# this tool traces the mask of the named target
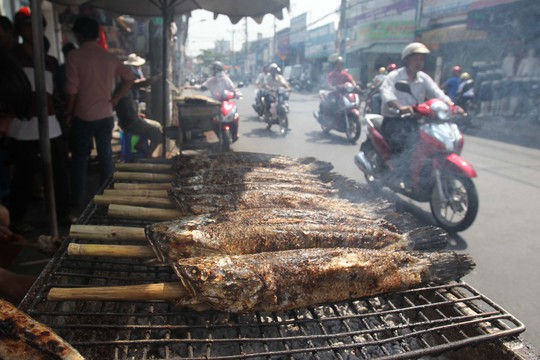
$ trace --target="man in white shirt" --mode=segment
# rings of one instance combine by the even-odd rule
[[[389,143],[393,153],[403,153],[400,162],[405,168],[410,167],[410,152],[405,150],[413,148],[417,140],[418,121],[412,117],[402,117],[401,114],[414,114],[413,105],[434,98],[439,98],[452,105],[452,101],[440,88],[429,75],[422,71],[426,55],[430,53],[429,49],[422,43],[414,42],[409,44],[403,49],[401,58],[404,66],[388,74],[380,89],[382,100],[382,114],[384,118],[382,129],[383,134]],[[395,89],[395,84],[400,81],[406,81],[410,86],[412,95]]]

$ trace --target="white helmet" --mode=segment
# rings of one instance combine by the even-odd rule
[[[430,50],[423,44],[418,42],[414,42],[404,46],[406,47],[402,50],[401,59],[403,60],[410,55],[415,54],[429,54]]]

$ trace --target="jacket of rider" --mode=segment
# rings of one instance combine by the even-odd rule
[[[395,117],[396,113],[389,108],[388,102],[393,101],[397,101],[401,106],[410,105],[415,105],[428,99],[439,98],[451,104],[451,99],[445,94],[429,75],[421,71],[416,74],[416,78],[412,81],[409,81],[406,69],[402,67],[388,74],[380,88],[382,99],[382,115],[385,117]],[[396,90],[394,86],[397,81],[404,81],[408,82],[411,88],[412,96],[410,94]]]
[[[282,75],[276,73],[276,77],[273,77],[272,74],[267,74],[264,83],[266,88],[270,90],[276,90],[281,87],[289,89],[289,85],[287,81]]]
[[[354,84],[355,82],[352,76],[345,70],[338,71],[334,70],[328,74],[327,79],[328,84],[335,87],[346,83],[349,82]]]
[[[214,94],[220,94],[226,90],[231,91],[235,91],[235,87],[234,84],[226,74],[225,72],[221,71],[216,74],[215,76],[211,77],[204,82],[200,87],[206,87],[214,97]]]

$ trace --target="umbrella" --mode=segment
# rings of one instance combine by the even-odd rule
[[[169,36],[168,29],[173,15],[185,14],[197,9],[201,9],[213,12],[215,18],[220,14],[227,15],[232,23],[236,23],[244,17],[252,17],[258,24],[266,14],[272,14],[279,19],[283,19],[283,9],[290,7],[290,0],[49,0],[50,2],[62,5],[73,6],[88,5],[123,15],[141,16],[150,17],[160,16],[164,18],[163,35],[163,60],[168,59],[168,48]],[[56,223],[54,193],[52,186],[52,162],[50,154],[50,147],[46,111],[42,110],[39,116],[40,142],[46,176],[47,203],[51,222],[50,226],[53,236],[58,236],[58,229]],[[40,108],[45,110],[46,99],[44,61],[44,57],[37,55],[35,59],[35,80]],[[167,81],[163,81],[162,93],[164,97],[162,103],[163,125],[165,125],[168,117],[168,97],[169,91]],[[41,0],[31,0],[32,20],[34,24],[41,24]],[[35,31],[34,38],[39,40],[34,42],[34,54],[43,54],[43,39],[36,30],[42,27],[34,26]],[[165,131],[162,144],[166,143]],[[167,148],[163,145],[163,157]]]
[[[89,5],[101,9],[124,15],[153,17],[157,16],[161,16],[165,13],[170,14],[181,14],[188,13],[197,9],[201,9],[213,12],[216,16],[220,14],[229,16],[232,23],[236,23],[244,17],[252,17],[256,22],[260,23],[264,15],[271,14],[275,16],[279,19],[283,18],[282,10],[289,7],[290,0],[113,0],[50,0],[51,2],[64,5]]]

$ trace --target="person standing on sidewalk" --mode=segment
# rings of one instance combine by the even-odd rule
[[[72,206],[78,206],[82,203],[86,184],[87,162],[93,137],[95,138],[97,151],[101,185],[112,175],[114,168],[111,142],[114,123],[113,108],[117,105],[120,99],[130,90],[135,78],[132,72],[114,55],[101,48],[97,41],[99,34],[99,25],[97,21],[89,17],[82,16],[74,22],[73,31],[79,44],[79,48],[70,52],[67,60],[66,83],[65,87],[66,101],[66,124],[71,125],[72,157],[71,171],[72,179]],[[114,84],[117,77],[121,79],[121,86],[119,91],[113,95]]]
[[[30,120],[14,117],[8,132],[8,149],[14,172],[11,181],[8,207],[11,213],[12,227],[15,232],[25,232],[31,230],[31,225],[26,223],[24,219],[31,200],[35,177],[39,170],[40,138],[38,123],[37,95],[34,86],[33,95],[25,99],[26,105],[30,110]],[[68,152],[66,143],[59,123],[55,116],[55,110],[53,104],[55,64],[51,57],[45,56],[45,83],[47,95],[48,126],[52,163],[53,179],[58,222],[63,225],[71,225],[72,219],[69,214],[69,180],[65,170],[68,165]],[[14,28],[24,41],[16,46],[11,50],[11,56],[24,72],[29,82],[34,84],[34,57],[32,27],[30,11],[27,7],[23,7],[14,17]]]

